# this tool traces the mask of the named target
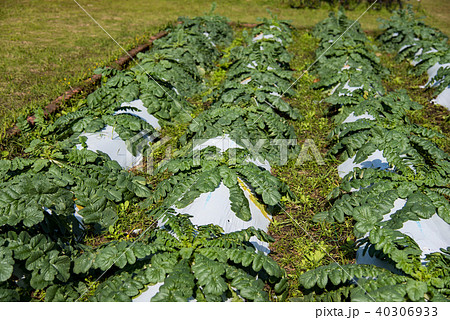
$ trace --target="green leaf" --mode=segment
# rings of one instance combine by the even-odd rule
[[[264,254],[260,252],[253,257],[252,268],[253,270],[257,272],[260,271],[263,266],[264,256]]]
[[[215,190],[221,182],[221,178],[219,172],[215,169],[211,171],[207,171],[201,174],[198,180],[195,185],[198,190],[202,193],[211,192]]]
[[[150,268],[146,269],[145,274],[146,278],[149,283],[156,283],[163,282],[165,278],[166,274],[164,268],[156,266],[151,266]]]
[[[428,291],[427,284],[424,282],[416,281],[412,280],[408,280],[406,286],[406,291],[409,297],[412,301],[423,301],[425,293]]]
[[[86,132],[96,132],[104,128],[105,124],[102,119],[98,118],[89,122],[89,124],[87,124],[86,129],[85,127]]]
[[[46,281],[45,281],[42,274],[37,271],[33,271],[32,274],[32,276],[30,281],[30,285],[35,289],[39,290],[43,289],[51,283],[52,282]]]
[[[236,212],[236,216],[245,221],[249,221],[252,218],[251,214],[248,200],[245,196],[243,190],[237,185],[235,185],[230,188],[229,189],[230,195],[231,209],[235,214]]]
[[[33,171],[37,173],[38,172],[40,171],[49,164],[49,160],[45,159],[37,159],[33,165]]]
[[[224,280],[221,276],[210,276],[205,284],[204,289],[205,290],[203,290],[205,294],[211,294],[217,296],[219,296],[228,289],[228,287]]]
[[[115,263],[116,257],[118,253],[116,248],[115,248],[111,246],[104,248],[100,250],[95,259],[93,264],[95,268],[98,268],[104,271],[108,269]]]
[[[234,171],[229,168],[225,166],[221,166],[220,168],[219,166],[219,171],[220,175],[223,180],[224,185],[229,188],[231,188],[238,183],[237,178],[235,171]]]
[[[307,289],[310,289],[315,286],[315,285],[317,281],[317,272],[320,272],[316,269],[312,270],[307,271],[301,275],[300,274],[299,280],[302,286]]]
[[[74,259],[74,265],[73,272],[76,274],[86,273],[91,268],[95,254],[91,252],[86,252]]]
[[[425,219],[429,219],[436,211],[435,207],[429,198],[422,193],[420,192],[416,192],[414,193],[408,197],[408,200],[404,207],[406,207],[413,212],[419,216],[419,218]]]
[[[241,264],[245,267],[250,266],[248,265],[252,264],[255,254],[254,252],[244,251],[243,250],[241,260]],[[264,266],[264,261],[263,264]]]
[[[0,247],[0,282],[6,281],[7,280],[11,277],[13,270],[14,261],[12,257],[12,251],[9,249],[4,247]]]
[[[281,269],[276,262],[269,257],[265,257],[263,264],[263,267],[267,273],[271,276],[278,277],[280,278],[282,276],[282,272]]]
[[[191,256],[194,250],[194,248],[181,248],[179,252],[181,257],[184,259],[189,259]]]
[[[44,215],[42,209],[37,208],[33,205],[28,205],[23,212],[23,222],[25,226],[30,227],[37,224],[42,221],[43,221],[44,217]]]
[[[288,280],[287,278],[282,278],[275,286],[274,288],[276,293],[279,294],[283,292],[287,289],[289,285]]]
[[[6,261],[0,261],[0,282],[6,281],[7,280],[11,277],[13,270],[13,264],[11,264]]]
[[[281,196],[279,192],[275,189],[265,189],[262,194],[262,196],[264,203],[274,206],[274,205],[278,204],[281,199]]]
[[[71,261],[69,257],[67,256],[58,256],[55,260],[51,260],[50,265],[51,268],[53,268],[53,271],[51,271],[51,274],[55,273],[55,276],[61,281],[66,282],[70,277],[70,269]],[[43,279],[46,279],[45,275]]]
[[[147,198],[151,196],[151,192],[149,188],[145,186],[145,180],[139,180],[135,178],[136,179],[133,179],[129,185],[129,190],[135,193],[136,195],[137,196],[143,198]]]

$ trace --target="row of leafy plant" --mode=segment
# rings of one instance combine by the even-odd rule
[[[291,40],[291,28],[287,23],[273,19],[266,19],[259,25],[253,29],[251,34],[244,32],[243,45],[233,47],[220,63],[226,70],[226,77],[222,84],[206,98],[211,104],[210,108],[200,113],[191,123],[179,142],[183,155],[159,168],[174,173],[171,177],[156,186],[154,201],[163,200],[163,204],[171,205],[175,202],[178,208],[186,207],[203,193],[214,191],[222,182],[230,191],[231,210],[240,218],[246,221],[251,219],[249,203],[239,185],[241,181],[249,186],[259,201],[274,211],[283,196],[293,197],[286,184],[270,174],[270,172],[256,165],[252,161],[267,162],[272,165],[280,163],[282,144],[288,141],[293,142],[287,147],[287,157],[297,157],[299,150],[294,129],[289,123],[289,119],[297,119],[301,117],[297,110],[291,107],[282,97],[291,95],[290,83],[294,80],[289,69],[290,55],[285,48]],[[199,151],[199,163],[193,159],[195,144],[214,138],[220,139],[229,138],[243,148],[230,148],[225,153],[211,147]],[[192,186],[187,193],[183,193],[188,185]]]
[[[294,81],[289,65],[292,56],[285,47],[292,41],[291,28],[286,22],[264,19],[263,23],[252,29],[251,33],[243,32],[243,45],[233,47],[229,53],[222,59],[221,63],[227,71],[224,82],[206,98],[211,102],[211,108],[200,114],[190,126],[180,141],[184,143],[190,139],[210,139],[227,133],[234,141],[248,149],[258,144],[258,155],[271,163],[277,163],[279,159],[279,146],[270,143],[277,139],[296,139],[294,128],[287,122],[291,119],[302,119],[300,113],[285,100],[293,95],[291,85]],[[294,157],[298,152],[298,145],[289,145],[289,156]]]
[[[233,32],[225,19],[214,16],[206,16],[193,19],[185,18],[180,18],[177,24],[168,30],[168,35],[153,42],[152,49],[148,52],[138,54],[137,65],[128,70],[105,69],[97,69],[96,72],[102,74],[102,86],[91,94],[87,98],[76,112],[69,113],[59,118],[52,124],[43,130],[43,136],[56,135],[59,140],[69,137],[75,137],[84,132],[90,133],[100,131],[107,125],[112,126],[122,140],[131,142],[128,150],[136,156],[136,145],[144,145],[143,138],[130,140],[144,130],[149,134],[154,133],[154,128],[141,118],[125,111],[131,107],[121,107],[122,103],[140,99],[149,113],[156,117],[162,126],[176,126],[182,123],[189,123],[192,119],[195,107],[187,99],[198,95],[206,89],[205,74],[215,69],[215,61],[221,56],[220,49],[230,44]]]
[[[357,0],[285,0],[281,0],[282,3],[287,3],[290,7],[298,9],[303,8],[309,8],[316,9],[321,8],[325,3],[329,7],[337,7],[339,6],[345,8],[345,10],[354,10],[361,5],[370,6],[374,9],[380,10],[383,6],[387,9],[392,9],[396,7],[403,8],[402,0],[396,0],[398,1],[390,0],[378,0],[375,4],[371,1]]]
[[[129,301],[149,286],[164,282],[151,301],[185,301],[193,298],[199,301],[247,300],[252,301],[268,301],[267,284],[276,295],[285,292],[287,285],[285,273],[271,258],[255,250],[249,240],[251,236],[266,242],[273,240],[263,232],[252,228],[227,234],[218,226],[194,226],[186,215],[173,213],[171,200],[186,205],[204,192],[213,191],[222,180],[230,190],[233,210],[243,219],[248,220],[248,202],[238,184],[238,178],[251,185],[263,203],[274,206],[289,189],[268,172],[247,161],[251,152],[239,149],[236,163],[230,165],[227,153],[215,158],[208,156],[209,148],[202,151],[201,165],[197,165],[188,154],[182,154],[158,170],[168,172],[170,177],[162,182],[153,190],[144,177],[126,171],[106,154],[77,148],[77,144],[85,145],[85,140],[79,133],[100,131],[106,125],[112,125],[124,141],[144,129],[153,130],[145,121],[130,114],[116,114],[123,102],[141,99],[149,112],[168,125],[190,122],[193,108],[186,100],[208,89],[206,75],[214,69],[223,48],[232,42],[232,32],[225,18],[211,15],[192,19],[182,18],[166,37],[154,42],[154,47],[150,52],[139,56],[139,65],[124,71],[102,69],[103,85],[88,97],[78,110],[64,115],[51,124],[40,121],[43,139],[33,141],[26,151],[28,157],[0,161],[0,301],[27,301],[37,297],[46,301]],[[146,199],[141,205],[149,207],[149,214],[158,216],[165,225],[145,232],[136,240],[103,241],[99,247],[86,244],[86,234],[100,236],[116,222],[119,204],[129,201],[136,203]],[[252,129],[257,129],[269,136],[293,134],[275,110],[253,106],[227,121],[224,117],[217,119],[224,127],[240,118],[246,120],[250,138],[256,134]],[[283,23],[264,21],[259,28],[267,32],[275,25],[281,38]],[[260,109],[261,114],[272,116],[260,120],[250,113],[253,108]],[[193,120],[185,139],[192,140],[191,132],[199,132]],[[76,210],[79,215],[78,219],[73,215]],[[220,110],[219,105],[210,110]]]
[[[450,86],[450,47],[448,43],[448,37],[440,31],[434,28],[427,26],[422,20],[423,17],[417,17],[412,9],[410,5],[408,8],[394,11],[393,16],[388,20],[383,20],[381,26],[383,33],[379,35],[378,40],[382,44],[382,48],[388,52],[396,54],[396,60],[401,61],[407,60],[415,66],[407,71],[412,75],[419,76],[426,72],[433,66],[437,67],[437,72],[433,79],[427,82],[425,86],[428,89],[434,89],[433,95],[437,95]]]
[[[314,86],[318,88],[331,89],[331,95],[326,99],[332,111],[339,111],[334,118],[335,125],[330,134],[332,146],[330,154],[340,156],[342,161],[354,156],[354,163],[362,163],[377,150],[381,150],[389,165],[388,169],[355,167],[342,180],[339,187],[335,188],[328,197],[334,201],[330,209],[315,216],[313,220],[331,223],[342,223],[347,216],[354,220],[354,234],[358,238],[357,245],[364,253],[384,261],[394,267],[396,273],[373,265],[327,265],[308,271],[299,277],[304,293],[303,300],[332,301],[448,301],[450,294],[450,248],[443,248],[438,252],[425,255],[412,237],[399,231],[406,221],[426,220],[437,214],[443,223],[450,223],[450,209],[449,196],[450,156],[433,143],[433,138],[442,136],[438,132],[416,125],[407,117],[408,111],[423,107],[410,99],[404,91],[386,93],[380,80],[389,72],[383,68],[373,51],[374,47],[368,40],[357,22],[344,34],[348,27],[354,23],[340,11],[316,25],[313,34],[322,41],[316,53],[319,58],[316,70],[319,80]],[[387,217],[399,198],[405,200],[405,206]],[[355,121],[346,121],[350,115]]]
[[[289,67],[290,55],[285,48],[291,40],[291,28],[287,23],[273,19],[265,19],[249,33],[244,31],[241,45],[232,45],[220,62],[221,67],[225,72],[225,80],[210,91],[204,99],[210,106],[193,119],[185,133],[179,140],[179,152],[177,157],[160,166],[156,172],[170,172],[170,177],[157,185],[151,198],[146,201],[146,205],[157,205],[159,209],[154,211],[158,218],[164,218],[168,209],[173,206],[181,209],[189,205],[203,193],[214,191],[222,183],[229,189],[231,209],[238,218],[248,222],[252,218],[249,203],[241,186],[246,184],[259,202],[273,213],[283,196],[294,197],[287,185],[274,176],[270,172],[254,163],[255,160],[272,164],[278,163],[280,158],[280,145],[274,144],[274,141],[296,140],[294,128],[288,123],[288,119],[297,119],[302,116],[281,97],[292,94],[289,83],[293,81]],[[207,147],[199,151],[199,144],[210,139],[231,139],[241,147],[221,150],[215,147]],[[285,272],[280,270],[277,278],[269,279],[269,283],[276,283],[273,292],[279,296],[275,299],[283,299],[286,293],[287,283]],[[289,155],[294,157],[299,150],[296,143],[289,147]]]

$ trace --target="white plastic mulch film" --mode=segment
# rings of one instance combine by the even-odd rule
[[[143,158],[139,152],[135,157],[127,148],[127,144],[122,140],[112,126],[107,125],[105,128],[98,132],[92,133],[84,133],[81,135],[87,137],[87,149],[94,151],[98,150],[107,154],[108,154],[111,159],[117,161],[124,169],[129,169],[140,164]],[[116,112],[115,114],[127,113],[138,117],[150,124],[154,128],[158,130],[161,128],[156,118],[152,115],[148,113],[141,100],[136,100],[131,102],[122,104],[121,107],[130,107],[130,109],[123,109]]]
[[[423,253],[423,259],[427,253],[439,252],[441,248],[446,248],[450,246],[450,225],[436,214],[429,219],[421,219],[418,221],[406,221],[401,228],[397,230],[411,237],[419,246]],[[364,161],[360,163],[354,163],[355,156],[348,159],[338,166],[338,175],[342,178],[356,168],[377,168],[381,170],[389,170],[390,166],[382,151],[376,150]],[[387,269],[393,272],[399,272],[393,265],[374,256],[372,258],[368,252],[364,252],[365,247],[361,247],[357,250],[356,257],[357,264],[370,264]],[[406,200],[399,198],[394,202],[394,206],[389,213],[383,217],[383,221],[389,220],[391,215],[404,207]],[[373,120],[373,116],[367,113],[357,116],[352,112],[342,123],[354,122],[362,119]]]
[[[249,221],[244,221],[236,216],[236,214],[231,209],[231,204],[229,198],[230,194],[228,188],[222,183],[212,192],[202,194],[190,205],[182,209],[174,208],[176,212],[188,214],[192,216],[191,220],[194,225],[201,225],[214,224],[219,226],[227,233],[238,231],[251,227],[263,230],[267,232],[269,225],[271,221],[271,217],[258,202],[247,186],[242,181],[240,183],[245,195],[249,202],[250,210],[252,217]],[[265,253],[269,253],[268,244],[260,241],[253,236],[250,241],[256,249]]]
[[[390,167],[380,150],[377,150],[367,158],[364,162],[360,163],[355,163],[354,160],[356,155],[348,159],[342,163],[338,167],[338,175],[342,178],[349,173],[353,171],[353,169],[357,167],[360,168],[375,168],[386,169]],[[374,117],[366,112],[364,114],[357,116],[354,115],[354,111],[341,123],[351,123],[357,121],[361,119],[374,120]]]
[[[140,295],[133,299],[133,302],[148,302],[159,292],[159,288],[163,285],[163,282],[160,282],[156,284],[151,286],[148,286],[146,290],[147,291],[142,292]]]
[[[201,225],[214,224],[219,226],[227,233],[242,230],[251,227],[267,232],[272,217],[265,211],[264,206],[259,203],[249,187],[240,179],[239,184],[249,202],[252,218],[248,221],[244,221],[236,216],[236,215],[231,209],[230,197],[229,189],[222,183],[212,192],[202,194],[191,204],[186,207],[181,209],[174,207],[175,211],[179,213],[185,213],[194,216],[190,219],[194,225]],[[209,146],[217,147],[222,153],[230,148],[244,148],[231,139],[226,135],[223,136],[210,139],[194,146],[194,150],[201,150]],[[268,244],[260,241],[252,236],[251,241],[256,249],[265,253],[269,253]],[[248,160],[254,164],[270,171],[270,165],[267,160],[263,163],[253,159]]]
[[[426,84],[422,88],[430,87],[433,88],[440,85],[440,82],[436,81],[435,78],[439,69],[444,68],[450,68],[450,61],[446,61],[443,63],[436,63],[427,70],[428,80]],[[436,98],[431,100],[431,102],[438,104],[444,107],[448,110],[450,110],[450,86],[447,86]],[[425,52],[422,47],[415,53],[415,59],[411,63],[414,67],[421,61],[420,56],[424,54],[436,53],[439,54],[439,51],[433,48]],[[398,51],[402,51],[403,48]]]
[[[203,225],[214,224],[219,226],[227,233],[238,231],[251,227],[267,232],[272,218],[266,211],[263,205],[260,204],[248,186],[243,181],[239,181],[240,186],[249,202],[250,211],[252,218],[248,221],[244,221],[236,216],[236,215],[231,209],[230,197],[229,189],[222,183],[212,192],[202,194],[189,205],[187,207],[180,209],[174,206],[172,208],[179,214],[187,214],[191,216],[190,220],[195,225]],[[194,150],[201,150],[209,146],[217,147],[222,153],[230,148],[243,148],[226,135],[210,139],[193,146]],[[158,283],[149,287],[132,301],[135,302],[147,302],[158,293],[159,287],[164,283]],[[268,243],[260,241],[255,237],[251,237],[250,241],[257,250],[267,254],[270,252]],[[270,171],[271,167],[267,160],[263,163],[253,159],[248,160],[254,164]],[[159,226],[164,225],[159,221]]]
[[[449,86],[441,92],[436,98],[431,101],[433,102],[443,106],[447,109],[450,110],[450,86]]]
[[[440,248],[446,248],[450,246],[450,225],[448,224],[435,213],[430,219],[421,219],[418,221],[406,221],[401,228],[397,230],[411,237],[419,246],[423,253],[422,258],[425,258],[425,255],[435,252],[440,252]],[[399,273],[399,271],[392,265],[383,260],[371,256],[366,252],[364,255],[364,246],[358,249],[356,256],[356,262],[359,264],[371,264],[388,269],[390,271]],[[389,220],[391,215],[403,208],[407,201],[403,199],[397,199],[394,203],[394,208],[387,214],[383,217],[383,221]]]

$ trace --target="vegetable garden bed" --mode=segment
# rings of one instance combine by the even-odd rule
[[[285,209],[304,195],[291,190],[296,184],[277,173],[292,166],[304,151],[297,142],[299,127],[308,123],[309,113],[297,107],[298,94],[291,85],[295,80],[291,65],[293,55],[287,50],[293,39],[291,25],[273,17],[236,36],[225,18],[212,15],[191,19],[183,18],[163,38],[154,40],[151,51],[137,55],[139,63],[128,70],[100,69],[102,86],[79,103],[76,109],[61,116],[49,123],[38,113],[35,121],[38,134],[25,150],[26,156],[0,161],[0,299],[6,301],[191,301],[281,301],[285,300],[346,301],[441,301],[449,299],[449,256],[445,238],[434,248],[425,249],[416,237],[402,233],[404,225],[416,220],[431,228],[448,228],[450,220],[449,187],[450,156],[433,143],[433,139],[446,136],[411,122],[407,113],[423,107],[410,99],[404,91],[386,93],[381,79],[389,74],[369,45],[368,40],[357,24],[337,44],[330,45],[352,22],[340,12],[318,24],[312,34],[321,41],[315,55],[320,56],[313,72],[321,79],[313,85],[319,98],[330,92],[325,101],[332,109],[340,109],[330,134],[329,156],[340,155],[342,180],[331,193],[332,205],[313,219],[336,224],[344,222],[358,240],[357,264],[346,265],[308,266],[309,271],[296,275],[280,267],[285,264],[275,251],[276,263],[268,253],[273,238],[266,233],[269,222],[278,223],[275,215],[288,216],[293,223],[299,223]],[[116,235],[116,227],[137,211],[141,227]],[[160,161],[155,171],[150,160],[161,160],[173,148],[172,159]],[[324,261],[314,253],[311,259],[322,265]],[[317,251],[325,245],[317,243]]]

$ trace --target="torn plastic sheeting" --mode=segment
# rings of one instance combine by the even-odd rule
[[[77,220],[79,223],[81,228],[84,229],[83,217],[78,213],[80,209],[78,207],[75,203],[74,206],[74,215]],[[44,206],[42,206],[42,209],[47,212],[47,213],[51,215],[53,214],[52,210]]]
[[[278,93],[276,92],[272,92],[268,94],[279,97],[283,97]]]
[[[263,39],[264,34],[262,33],[261,33],[257,35],[251,40],[254,42],[258,41],[259,40]]]
[[[262,33],[261,33],[257,35],[252,39],[252,42],[261,41],[259,40],[268,39],[273,39],[278,42],[282,44],[283,43],[281,39],[279,38],[275,38],[273,34],[269,34],[265,35]]]
[[[432,103],[438,104],[444,107],[448,110],[450,111],[450,86],[449,86],[441,92],[436,98],[436,99],[431,100]]]
[[[172,208],[178,213],[188,214],[192,216],[190,219],[194,225],[201,225],[214,224],[219,226],[227,233],[238,231],[251,227],[267,232],[270,223],[272,218],[257,201],[248,189],[241,187],[248,201],[252,218],[248,221],[244,221],[236,216],[236,214],[231,209],[231,204],[229,199],[230,193],[228,189],[222,182],[214,191],[202,194],[189,205],[181,209],[174,207]],[[250,241],[256,249],[266,254],[270,252],[268,244],[259,240],[255,237],[251,237]]]
[[[360,119],[376,120],[375,119],[375,118],[366,111],[365,113],[357,116],[355,116],[354,112],[351,112],[347,117],[342,123],[350,123],[355,122]]]
[[[387,160],[383,155],[383,151],[377,150],[369,156],[366,160],[360,163],[354,163],[354,158],[355,160],[356,155],[348,159],[338,166],[338,175],[342,178],[349,173],[356,167],[363,169],[364,168],[377,168],[381,170],[395,170],[395,167],[391,168]],[[416,173],[416,168],[408,161],[408,167],[410,167],[413,172]],[[398,156],[401,158],[405,158],[407,156],[404,154]]]
[[[450,246],[450,239],[448,236],[450,233],[450,225],[448,224],[435,213],[430,219],[421,219],[418,221],[406,221],[401,228],[397,230],[412,238],[419,246],[423,253],[421,257],[423,260],[428,253],[439,252],[441,248],[446,248]],[[389,270],[396,273],[400,272],[396,267],[385,261],[369,255],[367,251],[365,255],[363,253],[364,247],[362,247],[357,250],[356,257],[357,264],[372,264]],[[400,198],[394,201],[394,206],[388,214],[384,215],[383,221],[389,220],[391,215],[404,207],[406,200]]]
[[[341,83],[339,83],[331,90],[330,95],[334,94],[337,90],[341,91],[342,90],[347,90],[347,92],[339,92],[339,96],[347,95],[348,96],[352,96],[351,93],[352,92],[358,89],[363,89],[364,85],[363,85],[359,87],[351,87],[348,85],[350,80],[349,80],[344,84],[345,85],[341,88],[340,89]]]
[[[438,52],[439,51],[434,48],[432,47],[431,46],[430,50],[424,53],[425,54]]]
[[[241,146],[231,139],[230,139],[228,134],[224,134],[226,135],[205,140],[200,143],[195,145],[193,149],[194,151],[198,150],[199,151],[207,147],[212,146],[217,148],[222,152],[226,151],[227,149],[234,148],[242,148]]]
[[[107,154],[108,154],[111,159],[117,161],[122,168],[129,169],[139,164],[142,160],[142,155],[133,156],[128,150],[125,141],[121,139],[117,133],[112,126],[107,125],[104,129],[98,132],[92,133],[82,133],[81,136],[85,136],[87,138],[86,142],[88,150],[94,151],[94,152],[98,150]],[[81,145],[76,147],[81,148]]]
[[[443,219],[436,214],[435,214],[429,219],[421,219],[418,221],[408,221],[404,223],[402,228],[399,231],[409,236],[416,241],[423,252],[422,259],[427,254],[440,251],[441,248],[446,248],[450,246],[450,237],[448,236],[450,233],[450,225],[446,223]]]
[[[424,88],[428,86],[435,86],[439,85],[439,82],[437,82],[433,81],[434,77],[436,76],[438,71],[441,67],[444,68],[450,68],[450,63],[440,64],[441,63],[437,63],[435,64],[427,70],[427,75],[428,73],[429,78],[427,82],[424,86],[421,86],[421,88]]]
[[[389,164],[386,159],[383,155],[382,151],[377,150],[369,156],[366,160],[360,163],[355,163],[354,160],[356,155],[348,159],[338,166],[338,174],[341,178],[345,177],[348,173],[352,172],[354,168],[358,167],[359,168],[378,168],[382,170],[389,169]]]
[[[251,81],[251,77],[249,77],[245,79],[240,82],[240,83],[244,85],[249,83]]]
[[[399,231],[409,236],[417,242],[424,254],[426,254],[439,251],[440,248],[445,248],[450,246],[450,238],[447,237],[450,232],[450,226],[436,214],[429,219],[421,219],[418,221],[407,221]],[[389,165],[387,161],[383,156],[381,150],[376,150],[367,160],[359,164],[354,163],[355,156],[342,163],[338,168],[338,173],[341,178],[350,172],[356,167],[364,168],[373,167],[377,167],[383,170],[389,169]],[[358,264],[372,264],[389,270],[393,272],[398,272],[395,267],[375,257],[372,257],[367,253],[363,255],[364,248],[359,248],[357,252],[356,260]],[[383,217],[383,221],[388,220],[392,214],[401,209],[405,205],[406,200],[398,198],[394,203],[394,208],[387,214]]]
[[[355,163],[354,160],[356,155],[348,159],[338,166],[338,174],[341,178],[345,177],[348,173],[352,172],[355,167],[362,168],[360,169],[367,168],[377,168],[381,170],[394,170],[390,166],[387,160],[383,155],[383,151],[377,150],[369,156],[366,160],[360,163]],[[417,171],[412,164],[407,165],[415,172]],[[407,156],[405,155],[400,155],[401,159]]]
[[[209,40],[213,47],[216,47],[216,45],[212,40],[209,33],[207,32],[203,32],[203,35]]]
[[[258,65],[256,61],[252,61],[251,63],[247,64],[246,68],[247,67],[252,69],[256,69],[254,68],[258,66]]]
[[[348,80],[342,88],[343,89],[345,89],[351,92],[352,92],[358,89],[363,89],[364,86],[363,85],[356,87],[350,87],[349,84],[350,80]],[[340,96],[345,95],[345,93],[340,92],[339,95]]]
[[[420,48],[415,54],[415,58],[412,62],[411,60],[411,65],[415,66],[423,60],[421,58],[420,60],[420,55],[425,54],[438,52],[439,51],[434,48],[432,48],[428,51],[424,53],[423,52],[423,48]]]
[[[271,29],[275,28],[281,32],[282,31],[279,27],[274,25],[270,25],[269,28],[270,29]]]
[[[414,60],[413,60],[409,63],[413,66],[415,66],[423,60],[418,57],[421,55],[422,55],[423,49],[424,48],[420,48],[415,54],[414,56],[415,56]]]
[[[235,148],[244,149],[244,148],[229,137],[229,134],[223,134],[225,135],[206,140],[201,142],[202,143],[197,144],[193,147],[193,151],[199,151],[207,147],[212,146],[218,148],[221,152],[225,152],[227,150],[231,148]],[[258,166],[270,172],[271,168],[270,163],[266,160],[262,162],[256,159],[249,159],[246,161],[253,163]]]
[[[131,300],[134,302],[150,302],[150,301],[159,291],[160,287],[165,283],[162,282],[160,282],[154,285],[148,286],[146,291],[142,292],[139,296]]]
[[[141,101],[140,99],[129,102],[122,103],[121,107],[127,107],[127,106],[139,109],[139,111],[137,111],[130,109],[123,109],[116,112],[115,114],[119,114],[126,113],[131,114],[137,116],[145,121],[151,125],[151,126],[157,130],[160,130],[161,128],[157,118],[152,115],[148,113],[147,109],[144,105],[142,100]]]
[[[128,151],[126,142],[120,138],[118,134],[113,127],[108,125],[101,131],[93,133],[83,133],[80,135],[88,138],[86,142],[88,150],[96,151],[98,150],[108,154],[111,159],[117,161],[122,168],[129,169],[141,163],[143,158],[141,154],[134,156]],[[120,107],[131,107],[139,109],[137,110],[127,109],[118,111],[114,114],[125,114],[123,113],[131,114],[140,118],[148,123],[157,130],[161,128],[158,122],[158,119],[149,113],[143,104],[142,100],[134,100],[134,101],[123,103]],[[80,145],[76,146],[80,149]]]
[[[401,47],[398,51],[398,53],[402,52],[403,50],[413,46],[415,46],[418,44],[416,43],[411,43],[413,44],[408,44]],[[419,41],[421,39],[417,38],[412,39],[415,41]]]
[[[352,69],[351,68],[351,67],[348,63],[348,59],[344,64],[344,65],[341,69],[341,71],[346,70]],[[363,71],[359,68],[354,68],[358,71]],[[340,71],[339,73],[341,73]]]
[[[351,68],[350,65],[346,65],[348,64],[344,65],[341,69],[341,72],[343,70],[347,70]]]
[[[401,47],[398,51],[398,53],[399,53],[406,49],[415,45],[417,44],[411,44],[413,45],[407,44],[409,45],[405,45]]]
[[[265,210],[264,206],[260,204],[245,183],[239,180],[240,186],[249,202],[250,211],[252,216],[251,221],[244,221],[236,216],[236,215],[231,209],[231,204],[229,199],[230,193],[228,188],[222,183],[212,192],[202,194],[189,205],[183,209],[174,208],[177,213],[186,213],[192,216],[191,220],[193,224],[199,225],[214,224],[219,225],[227,233],[241,230],[252,226],[256,228],[266,231],[271,221],[271,217]],[[230,148],[244,148],[228,137],[228,133],[223,136],[210,139],[194,146],[193,150],[201,150],[209,146],[213,146],[218,148],[222,153]],[[254,237],[249,240],[257,249],[267,254],[270,250],[268,248],[268,244],[260,241]],[[250,158],[248,161],[269,171],[270,172],[270,165],[267,161],[263,164],[258,161]]]
[[[272,217],[266,212],[264,208],[251,193],[251,192],[242,181],[239,181],[240,186],[249,202],[250,211],[252,217],[250,221],[244,221],[237,217],[231,209],[229,189],[222,183],[212,192],[202,194],[189,205],[182,209],[171,207],[178,213],[182,213],[192,215],[190,219],[194,225],[203,225],[212,224],[219,225],[227,233],[241,230],[252,226],[267,232]],[[230,148],[242,148],[226,134],[222,137],[213,138],[194,146],[194,150],[200,150],[210,146],[216,147],[223,152]],[[133,299],[133,302],[148,302],[158,293],[159,289],[163,283],[161,282],[151,286],[137,297]],[[250,241],[257,250],[267,254],[270,252],[268,244],[259,240],[255,237],[251,237]],[[157,226],[163,226],[160,220]],[[188,301],[195,301],[195,299],[191,299]]]
[[[75,218],[79,221],[80,225],[81,228],[84,229],[83,217],[78,213],[81,207],[79,208],[75,203],[74,205],[74,214]]]
[[[412,165],[410,161],[408,161],[408,164],[409,162],[408,167],[410,167],[413,171],[415,175],[417,173],[416,168]],[[398,157],[402,158],[406,158],[408,156],[405,154],[403,154]],[[395,166],[393,169],[395,170]]]
[[[132,302],[151,302],[151,300],[159,291],[160,287],[165,283],[161,282],[160,282],[154,285],[148,286],[146,287],[148,288],[144,291],[138,296],[132,299]],[[188,298],[186,302],[197,302],[197,300],[192,296]],[[230,298],[226,300],[224,301],[226,302],[230,302],[233,300]],[[235,291],[236,292],[236,288],[233,288]],[[240,295],[239,297],[243,299]]]
[[[365,264],[374,265],[378,267],[386,269],[394,273],[400,273],[398,269],[394,266],[386,261],[379,259],[375,257],[371,257],[367,251],[364,255],[364,251],[366,245],[359,248],[356,253],[356,264]],[[394,206],[388,214],[383,217],[383,221],[387,219],[390,215],[399,210],[405,205],[406,201],[402,199],[398,199],[394,201]]]
[[[342,83],[338,83],[336,86],[331,89],[330,95],[334,94],[334,93],[340,85]]]

